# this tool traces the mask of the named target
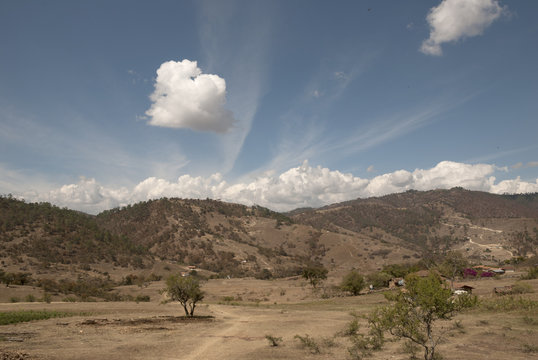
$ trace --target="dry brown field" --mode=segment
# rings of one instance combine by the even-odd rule
[[[349,340],[340,334],[352,319],[350,312],[365,314],[386,301],[380,291],[353,297],[326,297],[323,290],[315,292],[300,278],[267,281],[250,279],[230,279],[210,280],[202,286],[207,296],[195,311],[201,317],[191,320],[184,319],[181,307],[176,303],[161,304],[159,289],[163,287],[163,282],[156,282],[144,288],[134,286],[121,288],[124,293],[151,295],[151,302],[89,302],[71,303],[56,301],[49,303],[8,303],[8,299],[13,296],[22,297],[31,293],[38,295],[39,290],[21,286],[0,289],[0,312],[19,310],[53,310],[74,312],[81,315],[0,326],[0,359],[250,359],[351,359],[348,352]],[[444,359],[538,359],[538,313],[526,310],[498,311],[475,309],[458,315],[459,327],[446,337],[446,342],[438,347]],[[516,280],[516,274],[499,279],[490,279],[470,282],[481,299],[494,299],[500,297],[492,294],[493,288],[513,284]],[[409,359],[410,355],[402,350],[402,342],[390,341],[382,351],[373,353],[371,359]],[[314,354],[307,348],[303,348],[294,335],[309,335],[320,348],[320,354]],[[538,280],[528,280],[535,292],[522,295],[538,302]],[[269,345],[266,335],[282,338],[280,345],[275,347]]]

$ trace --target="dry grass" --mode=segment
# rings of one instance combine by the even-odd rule
[[[322,299],[299,279],[268,281],[245,279],[226,280],[212,280],[204,285],[208,298],[196,311],[202,321],[178,321],[181,310],[178,304],[159,305],[158,282],[143,289],[153,300],[149,303],[118,302],[78,303],[54,302],[50,304],[32,303],[0,304],[0,311],[41,310],[74,313],[84,312],[93,314],[0,326],[0,353],[25,352],[30,359],[99,359],[119,356],[132,359],[310,359],[349,359],[350,340],[340,335],[353,318],[349,311],[364,314],[386,301],[380,293],[349,297]],[[536,354],[538,343],[538,321],[535,310],[514,308],[509,311],[481,308],[458,315],[451,335],[439,349],[445,359],[528,359]],[[409,359],[409,351],[402,342],[389,342],[384,350],[372,353],[372,359]],[[511,279],[501,280],[483,280],[475,284],[483,300],[503,302],[505,298],[491,295],[493,287]],[[219,304],[224,296],[234,297],[233,305]],[[278,346],[269,346],[266,334],[278,340]],[[536,292],[524,295],[530,301],[538,301]],[[538,279],[526,282],[536,290],[538,286]],[[359,325],[363,329],[367,324],[360,318]],[[250,297],[254,299],[268,298],[258,302],[250,301]],[[126,290],[135,292],[131,287]]]

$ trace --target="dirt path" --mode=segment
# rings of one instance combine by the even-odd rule
[[[486,248],[491,250],[491,247],[496,247],[498,251],[499,250],[505,251],[509,253],[511,258],[512,257],[514,256],[512,252],[509,250],[502,248],[502,244],[498,243],[482,244],[474,242],[471,237],[467,237],[467,240],[468,238],[470,244],[479,246],[480,247]],[[483,236],[481,233],[479,236],[481,240],[483,240]]]
[[[222,352],[222,347],[225,342],[229,344],[229,342],[235,339],[251,340],[255,338],[245,337],[245,324],[250,320],[250,316],[244,315],[232,308],[218,307],[214,308],[215,317],[225,319],[224,327],[213,333],[198,339],[197,346],[195,350],[181,358],[183,360],[192,360],[218,358],[218,354]]]

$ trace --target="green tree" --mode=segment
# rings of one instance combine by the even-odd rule
[[[375,288],[379,288],[388,287],[389,283],[393,276],[392,275],[382,271],[380,272],[372,273],[368,275],[367,276],[367,282],[373,286]]]
[[[166,287],[163,292],[167,293],[171,300],[180,302],[184,309],[186,316],[194,317],[194,311],[196,304],[204,298],[204,292],[201,290],[199,280],[191,276],[183,277],[180,275],[171,275],[166,281]]]
[[[342,290],[346,291],[351,292],[353,296],[358,296],[360,292],[365,286],[365,281],[362,275],[361,275],[355,270],[353,270],[346,275],[345,275],[340,286]]]
[[[327,279],[328,270],[322,266],[309,266],[305,268],[304,268],[302,272],[302,277],[308,280],[314,289],[315,288],[324,280]]]
[[[432,360],[436,358],[435,353],[437,346],[450,329],[438,324],[436,320],[450,320],[465,307],[471,306],[475,303],[465,296],[453,298],[451,290],[446,288],[439,276],[434,273],[430,273],[429,277],[423,278],[411,275],[406,278],[406,290],[384,295],[394,304],[379,309],[376,314],[376,326],[399,338],[403,338],[423,347],[425,360]]]
[[[469,263],[460,252],[455,251],[451,251],[446,254],[443,262],[438,267],[441,274],[452,280],[451,281],[451,288],[454,289],[454,281],[457,276],[462,276],[464,269],[468,267]]]
[[[13,273],[8,272],[3,275],[3,280],[5,283],[7,288],[9,285],[15,282],[15,274]]]

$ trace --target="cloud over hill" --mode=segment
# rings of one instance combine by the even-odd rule
[[[286,211],[301,207],[316,207],[361,197],[380,196],[412,189],[417,190],[446,189],[459,186],[467,189],[483,191],[500,194],[505,193],[521,193],[538,192],[538,178],[535,183],[524,181],[519,178],[496,182],[494,172],[506,170],[487,164],[467,164],[448,161],[444,161],[429,169],[417,169],[413,171],[400,170],[366,179],[319,166],[313,167],[306,160],[302,165],[290,169],[280,175],[264,174],[248,182],[227,183],[219,173],[207,177],[181,176],[175,181],[152,177],[147,178],[132,188],[110,188],[100,184],[94,179],[81,178],[78,183],[65,185],[47,192],[19,194],[29,201],[46,201],[58,205],[93,213],[113,207],[122,206],[140,201],[165,197],[196,198],[210,198],[250,205],[257,204],[279,211]]]

